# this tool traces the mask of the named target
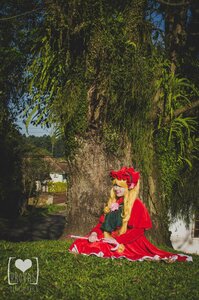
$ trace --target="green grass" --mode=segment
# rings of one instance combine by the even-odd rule
[[[12,300],[13,299],[71,299],[90,299],[115,299],[126,299],[131,300],[144,299],[181,299],[192,300],[199,299],[199,256],[193,255],[193,263],[189,262],[176,262],[172,264],[167,264],[164,262],[130,262],[126,260],[117,260],[105,259],[92,256],[88,257],[81,255],[75,255],[71,254],[67,251],[71,241],[55,240],[57,241],[47,241],[27,242],[13,243],[4,241],[0,241],[0,247],[1,251],[0,260],[1,264],[0,269],[1,280],[0,287],[0,299]],[[26,282],[19,283],[15,289],[8,284],[7,269],[8,261],[9,257],[15,257],[23,260],[28,259],[32,259],[33,263],[31,270],[34,276],[35,266],[33,257],[38,257],[39,265],[39,281],[37,286],[32,286]],[[23,273],[11,264],[11,271],[17,270],[17,278],[25,276],[27,271]]]
[[[57,204],[52,204],[48,205],[44,205],[40,207],[35,207],[30,205],[27,207],[27,211],[25,213],[26,216],[31,215],[48,215],[50,213],[56,213],[64,211],[66,208],[66,206],[65,205]]]
[[[67,208],[66,207],[65,205],[49,204],[51,205],[47,205],[42,208],[46,209],[46,213],[48,214],[49,213],[55,213],[63,211]]]

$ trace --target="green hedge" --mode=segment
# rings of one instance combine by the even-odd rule
[[[53,193],[65,192],[67,188],[67,183],[65,182],[48,182],[48,192]]]

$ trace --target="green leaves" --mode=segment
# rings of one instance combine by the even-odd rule
[[[169,134],[168,141],[170,142],[172,138],[176,139],[179,146],[179,155],[180,153],[179,159],[186,155],[186,151],[188,146],[189,146],[189,143],[192,144],[192,134],[196,132],[197,128],[197,123],[196,118],[190,117],[185,117],[179,116],[171,121],[169,130]],[[191,163],[185,156],[184,161],[189,161],[189,165],[190,167]]]
[[[30,99],[24,113],[27,128],[30,123],[44,125],[53,124],[59,131],[65,135],[68,156],[77,147],[76,136],[83,134],[89,124],[96,123],[100,128],[107,124],[111,128],[116,127],[116,131],[126,131],[130,134],[132,126],[134,111],[137,105],[141,108],[149,100],[148,85],[143,89],[142,78],[151,80],[150,71],[145,57],[137,51],[139,38],[136,37],[141,20],[138,10],[137,3],[133,3],[133,9],[130,3],[110,3],[90,1],[86,2],[82,1],[75,3],[71,0],[67,3],[58,2],[54,3],[48,2],[46,8],[48,13],[44,18],[43,29],[39,38],[34,45],[30,62],[27,79],[29,86]],[[91,97],[88,92],[94,88]],[[116,150],[116,145],[111,145]],[[132,22],[135,23],[131,29]],[[135,34],[131,35],[134,30]]]
[[[164,101],[164,111],[160,114],[159,125],[159,129],[168,132],[168,144],[173,140],[177,147],[176,148],[178,160],[179,162],[186,163],[191,169],[192,165],[193,155],[194,155],[193,150],[195,141],[194,137],[197,130],[197,123],[196,118],[192,117],[185,117],[181,114],[182,115],[176,117],[175,114],[176,110],[188,104],[192,105],[191,104],[191,98],[198,96],[199,91],[195,87],[188,79],[184,78],[180,78],[173,73],[168,72],[167,73],[165,69],[163,79],[159,82],[160,84],[159,86],[162,90],[162,94],[159,101]]]
[[[189,107],[198,95],[198,90],[187,78],[181,78],[173,73],[170,72],[168,63],[167,61],[162,64],[162,78],[157,81],[157,85],[160,91],[159,105],[159,115],[156,145],[158,152],[158,157],[161,173],[161,189],[164,196],[165,202],[172,216],[175,216],[179,214],[187,217],[187,220],[197,206],[194,199],[193,190],[196,192],[197,184],[193,187],[188,178],[192,173],[195,174],[197,167],[197,155],[199,148],[196,136],[197,136],[197,128],[198,124],[196,118],[192,116],[188,116],[188,114],[184,108]]]
[[[66,192],[67,187],[67,183],[63,182],[48,182],[47,187],[48,185],[48,191],[49,193],[53,193]]]

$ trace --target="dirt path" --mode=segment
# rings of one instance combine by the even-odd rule
[[[18,217],[20,218],[14,220],[0,219],[0,239],[10,241],[16,242],[23,241],[32,241],[48,239],[49,240],[59,239],[63,234],[65,229],[66,223],[65,215],[56,213],[57,214],[41,215],[33,215]]]

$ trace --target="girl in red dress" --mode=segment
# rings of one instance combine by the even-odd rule
[[[124,167],[118,171],[111,171],[110,174],[113,180],[113,185],[107,205],[104,209],[104,213],[100,218],[98,223],[87,236],[78,239],[70,246],[69,251],[72,253],[77,253],[87,255],[95,255],[99,257],[110,258],[125,258],[131,261],[156,260],[165,260],[166,262],[181,261],[192,261],[192,257],[182,254],[176,254],[164,251],[156,247],[148,241],[144,234],[146,230],[150,229],[152,226],[151,220],[147,209],[143,203],[138,197],[139,191],[139,182],[140,174],[132,168]]]

